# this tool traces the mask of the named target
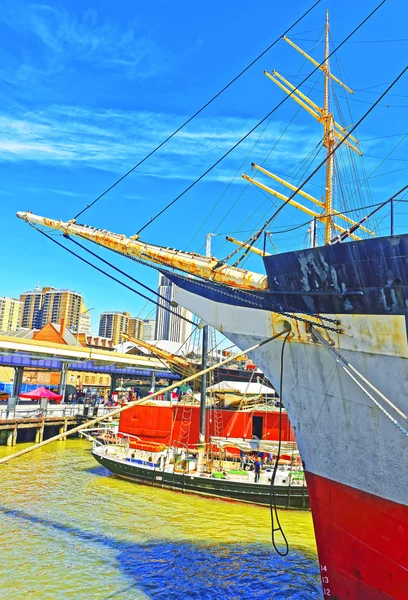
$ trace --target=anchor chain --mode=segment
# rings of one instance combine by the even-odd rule
[[[330,326],[318,323],[291,313],[286,312],[283,308],[295,311],[292,307],[279,304],[281,310],[272,310],[277,314],[308,324],[308,325],[317,327],[340,334],[344,331],[338,327],[330,327]],[[302,313],[311,317],[332,323],[340,326],[341,322],[339,320],[326,317],[311,313]],[[241,298],[243,302],[264,310],[261,304],[245,298]],[[217,293],[231,298],[236,299],[236,296],[224,290],[217,288]],[[206,286],[198,280],[194,280],[194,283],[199,286],[205,288]],[[181,275],[177,276],[186,281],[191,282],[191,280]],[[251,297],[251,294],[240,290],[240,293]],[[272,301],[272,304],[278,304]]]

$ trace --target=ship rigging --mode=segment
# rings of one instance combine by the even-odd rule
[[[295,189],[266,169],[262,173],[292,190],[288,197],[266,186],[262,189],[283,201],[275,213],[239,249],[244,258],[283,207],[291,204],[324,225],[324,245],[280,254],[262,256],[266,275],[249,271],[215,258],[153,245],[140,241],[137,237],[150,221],[131,238],[78,224],[74,221],[63,222],[20,212],[17,216],[35,226],[44,226],[68,235],[78,236],[127,256],[152,263],[162,270],[167,265],[166,275],[180,288],[175,300],[222,333],[239,348],[251,348],[253,358],[280,394],[284,387],[284,402],[296,435],[305,470],[317,541],[325,597],[403,600],[408,584],[408,561],[405,549],[408,532],[408,476],[399,466],[408,460],[406,417],[408,413],[408,337],[408,235],[374,236],[364,219],[353,220],[333,207],[334,158],[342,146],[354,153],[361,154],[354,132],[408,70],[406,66],[362,117],[349,128],[337,124],[330,106],[329,83],[332,79],[350,93],[329,69],[329,22],[326,14],[324,59],[313,72],[322,70],[324,77],[324,99],[322,109],[279,74],[268,74],[274,82],[323,125],[324,160]],[[323,166],[325,170],[324,194],[320,201],[303,189]],[[297,194],[322,209],[320,213],[294,200]],[[283,373],[283,350],[290,367]],[[292,43],[309,61],[309,56]],[[251,183],[261,187],[255,179],[249,178]]]

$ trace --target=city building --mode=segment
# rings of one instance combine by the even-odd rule
[[[143,320],[143,324],[144,322],[142,340],[154,340],[155,332],[155,327],[156,321],[153,319],[147,319]]]
[[[143,339],[144,329],[144,321],[141,319],[134,317],[130,317],[129,320],[128,329],[127,334],[137,339]]]
[[[114,350],[114,345],[111,339],[103,337],[84,334],[85,333],[79,333],[76,337],[81,344],[81,345],[92,348],[108,350]]]
[[[130,314],[127,312],[105,312],[100,315],[99,336],[112,339],[113,345],[115,346],[121,342],[120,333],[127,333],[129,328],[129,322]]]
[[[86,309],[85,305],[83,304],[81,308],[81,311],[79,316],[78,333],[82,333],[86,335],[92,335],[91,328],[91,316],[89,311],[93,309]]]
[[[83,296],[77,292],[66,289],[58,289],[51,287],[45,287],[41,289],[37,286],[35,290],[26,292],[20,295],[20,300],[23,304],[21,323],[21,327],[40,329],[45,326],[48,322],[59,323],[64,320],[66,326],[73,332],[78,332],[81,312],[83,305]]]
[[[20,295],[20,300],[23,305],[21,320],[21,326],[25,328],[34,329],[40,329],[42,326],[42,316],[43,294],[42,290],[38,286],[32,291],[28,291]]]
[[[23,307],[23,303],[20,301],[12,298],[4,297],[0,297],[0,331],[7,331],[16,330],[20,325]]]
[[[174,298],[177,287],[163,274],[159,274],[159,279],[158,294],[168,300],[166,303],[162,298],[158,297],[159,305],[156,310],[155,340],[168,340],[183,344],[191,334],[192,326],[186,319],[192,320],[192,313],[184,308],[180,306],[175,307],[170,305]],[[172,312],[169,312],[169,307]]]
[[[103,395],[107,397],[109,393],[111,384],[111,376],[109,375],[98,373],[94,373],[76,372],[68,371],[67,376],[67,385],[74,386],[78,392],[85,392],[90,391],[99,395]]]

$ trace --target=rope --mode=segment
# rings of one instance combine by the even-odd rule
[[[290,333],[288,331],[283,341],[281,352],[280,377],[280,400],[279,423],[279,434],[277,454],[271,479],[269,501],[271,520],[271,524],[272,544],[276,552],[283,557],[287,556],[289,552],[289,547],[288,542],[279,519],[279,516],[277,508],[275,492],[275,481],[281,449],[282,439],[282,410],[283,388],[284,362],[284,351],[286,346],[286,342]],[[275,535],[279,531],[284,541],[285,549],[283,552],[278,548]],[[277,526],[275,528],[275,518]]]
[[[163,296],[145,284],[136,279],[120,269],[120,268],[111,263],[100,256],[67,234],[63,234],[63,237],[87,252],[91,255],[99,260],[119,273],[123,275],[148,291],[154,294],[159,298],[172,305],[172,301],[168,300],[165,296]]]
[[[187,399],[188,401],[187,395],[185,395],[183,405],[183,409],[179,433],[179,442],[186,445],[188,449],[191,425],[192,413],[192,404],[187,405]]]
[[[378,212],[378,211],[389,203],[393,202],[394,200],[398,201],[396,198],[399,194],[403,192],[408,188],[408,184],[407,184],[392,196],[389,198],[355,224],[331,240],[330,239],[329,245],[340,242],[347,238],[351,234],[355,231],[367,220],[373,215]]]
[[[408,438],[408,431],[401,426],[398,422],[367,390],[348,369],[352,369],[362,380],[367,385],[380,396],[380,398],[384,401],[399,415],[405,420],[408,421],[408,417],[401,411],[360,373],[336,350],[330,346],[326,340],[312,327],[313,332],[318,340],[345,372],[363,392],[396,427]]]
[[[87,210],[97,203],[99,200],[115,187],[141,165],[161,148],[197,116],[225,91],[259,60],[263,56],[285,35],[299,23],[310,12],[319,4],[320,0],[318,0],[282,34],[260,54],[226,85],[180,126],[141,160],[101,194],[97,198],[78,213],[74,218],[76,219]]]

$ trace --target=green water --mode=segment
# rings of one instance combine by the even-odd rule
[[[222,599],[321,598],[311,513],[280,511],[281,519],[292,550],[287,558],[278,557],[270,547],[270,512],[265,508],[208,499],[134,484],[115,478],[96,463],[90,454],[90,444],[82,440],[71,440],[50,445],[0,467],[1,596],[8,599],[68,598],[183,599]],[[0,447],[0,457],[10,453],[15,449]]]

